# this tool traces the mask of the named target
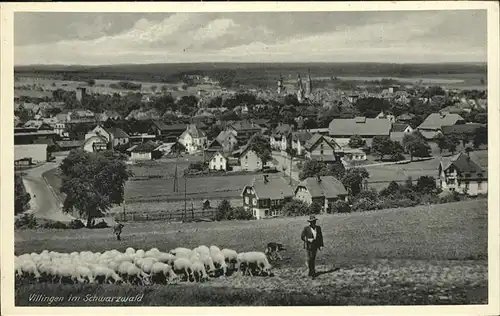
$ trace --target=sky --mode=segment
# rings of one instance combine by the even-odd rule
[[[15,65],[44,64],[90,65],[205,62],[373,62],[406,63],[477,62],[487,62],[487,37],[486,10],[449,10],[441,11],[318,12],[186,13],[92,13],[16,12],[14,19]]]

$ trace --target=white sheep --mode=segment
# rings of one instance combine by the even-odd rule
[[[135,250],[134,248],[129,247],[125,250],[125,254],[130,255],[134,255],[136,251]]]
[[[111,283],[111,279],[112,280],[116,283],[120,282],[123,280],[122,279],[115,271],[110,268],[103,266],[99,265],[95,265],[91,268],[94,274],[94,279],[98,280],[102,279],[102,283],[107,283],[105,282]]]
[[[35,262],[31,260],[23,260],[25,261],[21,261],[21,270],[23,275],[26,274],[31,278],[33,278],[36,280],[38,280],[41,276],[41,275],[38,270]]]
[[[243,263],[245,267],[243,273],[249,272],[250,275],[254,275],[252,273],[253,268],[260,270],[262,272],[269,272],[271,266],[268,261],[267,256],[262,252],[247,252],[238,254],[237,259],[238,261],[237,265],[239,269]]]
[[[176,279],[178,277],[177,276],[170,265],[160,262],[155,262],[152,267],[151,273],[152,277],[160,275],[162,276],[162,280],[167,280],[170,282]]]
[[[192,254],[192,250],[187,248],[178,247],[170,251],[170,253],[174,255],[178,258],[184,258],[188,259],[190,258]]]
[[[226,264],[224,255],[219,251],[220,252],[213,251],[210,256],[214,264],[217,269],[221,269],[223,273],[224,276],[225,274],[226,276],[227,272],[228,265]]]
[[[135,257],[139,258],[143,258],[145,255],[145,254],[144,250],[140,249],[135,252]]]
[[[174,262],[173,266],[174,272],[178,273],[179,272],[184,272],[186,276],[188,281],[190,281],[190,275],[193,275],[192,265],[188,258],[177,258]]]
[[[228,266],[232,266],[234,268],[237,263],[237,257],[238,253],[236,251],[229,249],[225,248],[221,250],[221,251],[224,256],[225,260],[228,265]]]
[[[173,254],[161,252],[155,257],[157,258],[159,262],[170,264],[173,264],[176,258]]]
[[[203,281],[208,279],[209,278],[206,271],[205,266],[200,260],[195,260],[191,265],[192,270],[192,274],[195,281],[196,280]]]
[[[149,274],[151,271],[152,267],[154,263],[158,262],[159,261],[155,258],[143,258],[145,259],[141,259],[140,267],[144,272]]]
[[[211,247],[210,245],[209,252],[210,256],[212,256],[216,254],[221,252],[220,248],[214,245],[212,245]]]
[[[88,280],[88,283],[94,283],[94,278],[93,273],[89,267],[81,265],[77,265],[74,270],[71,277],[72,281],[77,281],[80,283],[86,283]]]
[[[214,263],[212,259],[209,255],[203,254],[202,254],[199,259],[204,264],[206,269],[209,274],[215,273],[216,269]]]
[[[209,255],[210,253],[210,251],[208,247],[203,245],[199,246],[192,250],[194,251],[201,255]]]

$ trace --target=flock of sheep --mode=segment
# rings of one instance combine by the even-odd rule
[[[44,250],[40,253],[23,254],[15,257],[15,268],[16,280],[28,280],[28,282],[74,283],[120,283],[146,285],[157,283],[173,283],[179,281],[195,282],[200,281],[205,281],[213,277],[225,276],[236,271],[244,275],[258,275],[271,276],[271,266],[264,252],[245,252],[239,253],[230,249],[221,249],[216,246],[200,246],[194,249],[176,248],[167,252],[162,252],[155,247],[147,251],[128,248],[123,253],[116,250],[95,253],[88,251],[65,253]]]

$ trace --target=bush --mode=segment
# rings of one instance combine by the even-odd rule
[[[85,226],[85,225],[81,220],[77,219],[73,220],[72,220],[68,226],[68,228],[73,229],[77,229],[84,228]]]
[[[248,220],[253,219],[253,215],[251,210],[246,210],[245,208],[241,207],[237,207],[232,210],[233,216],[231,216],[235,219],[240,220]]]
[[[368,190],[364,190],[359,193],[356,197],[356,201],[357,200],[365,198],[373,201],[377,201],[378,199],[378,194],[376,190],[374,189],[370,189]]]
[[[317,202],[313,202],[309,207],[309,214],[320,214],[323,208],[323,205],[321,203]]]
[[[420,204],[428,205],[429,204],[439,204],[440,200],[440,199],[437,195],[431,194],[425,194],[420,197]]]
[[[99,229],[105,228],[109,228],[110,226],[103,220],[98,223],[92,226],[92,228]]]
[[[446,195],[439,198],[439,202],[442,203],[449,203],[453,202],[460,201],[460,195],[458,192],[454,191]]]
[[[377,208],[377,205],[375,201],[368,198],[361,198],[354,202],[352,207],[352,211],[357,212],[368,211],[373,210]]]
[[[347,202],[341,200],[337,200],[332,206],[332,208],[328,209],[328,213],[349,213],[351,212],[351,208]]]
[[[59,221],[55,221],[55,222],[52,221],[48,221],[41,225],[43,228],[52,229],[67,229],[69,228],[68,225],[65,224]]]
[[[307,204],[299,200],[293,200],[283,205],[282,211],[284,216],[300,216],[309,215],[309,208]]]
[[[36,219],[33,214],[23,214],[23,215],[15,220],[15,228],[19,229],[20,228],[26,228],[33,229],[37,227],[37,223]]]
[[[387,199],[377,202],[377,209],[385,209],[396,208],[411,207],[417,205],[418,203],[410,199],[406,198],[401,198],[403,199]]]

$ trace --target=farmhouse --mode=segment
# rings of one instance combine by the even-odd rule
[[[262,160],[254,150],[250,149],[250,146],[246,146],[241,149],[241,152],[239,158],[240,165],[242,170],[249,171],[254,171],[261,170],[263,167]]]
[[[230,152],[234,150],[238,143],[236,136],[236,132],[232,131],[221,131],[217,137],[216,138],[217,141],[222,147],[225,152]]]
[[[414,130],[409,124],[403,123],[393,123],[392,126],[390,134],[390,139],[394,141],[397,141],[402,142],[403,139],[406,134],[410,134],[414,132]]]
[[[392,125],[388,119],[383,119],[360,117],[354,118],[341,118],[332,120],[329,125],[329,136],[335,139],[336,143],[342,146],[347,145],[351,136],[358,135],[362,137],[367,143],[369,145],[374,136],[390,136],[390,132]]]
[[[190,124],[179,138],[179,142],[184,146],[189,154],[192,154],[204,150],[208,142],[206,134],[202,131],[194,124]]]
[[[466,123],[464,119],[459,115],[445,112],[439,113],[433,113],[428,116],[417,128],[424,137],[424,138],[429,140],[432,139],[440,133],[442,132],[442,127],[445,126],[464,124]]]
[[[469,138],[470,140],[475,135],[477,130],[481,127],[486,127],[486,125],[477,123],[468,123],[466,124],[456,125],[446,126],[442,126],[441,130],[442,130],[443,135],[446,136],[455,135],[460,139],[465,136]]]
[[[208,161],[208,166],[210,170],[222,170],[226,171],[228,166],[228,159],[222,151],[215,151],[217,152],[212,152],[207,155],[206,158],[207,163]]]
[[[474,196],[480,194],[487,194],[487,170],[485,170],[472,160],[468,154],[462,152],[450,157],[443,157],[440,162],[439,169],[439,185],[443,190],[454,191]]]
[[[252,184],[244,187],[241,195],[243,199],[243,207],[248,210],[252,211],[253,215],[256,219],[260,219],[279,215],[277,208],[286,202],[291,200],[294,195],[293,190],[283,178],[277,177],[270,178],[269,175],[263,175],[263,178],[254,178]]]
[[[270,144],[272,148],[285,151],[286,149],[286,140],[283,140],[284,136],[287,135],[293,131],[293,126],[289,124],[283,124],[279,123],[281,124],[277,126],[272,133],[270,137]]]
[[[125,133],[122,129],[118,128],[106,128],[101,125],[97,125],[95,128],[85,135],[85,140],[93,136],[102,136],[106,139],[107,143],[110,143],[112,147],[128,144],[130,139],[128,134]]]
[[[87,152],[97,152],[107,150],[108,145],[108,141],[104,136],[98,135],[93,135],[85,139],[83,146],[83,150]]]
[[[53,139],[57,135],[51,127],[46,123],[38,125],[40,123],[37,123],[36,126],[28,125],[30,127],[25,127],[26,125],[22,127],[14,127],[14,145],[27,144],[32,144],[41,139]]]
[[[307,178],[298,185],[295,190],[295,198],[304,202],[309,205],[313,203],[319,203],[322,207],[322,212],[326,212],[332,208],[334,202],[338,200],[343,200],[347,201],[348,193],[343,184],[333,176],[316,176]]]
[[[336,152],[341,152],[341,147],[333,140],[328,139],[324,136],[320,134],[314,134],[304,145],[304,150],[306,158],[312,160],[316,160],[328,162],[332,162],[337,160],[341,157],[336,155]]]
[[[247,140],[253,135],[262,132],[262,127],[252,122],[246,121],[237,121],[227,127],[227,131],[233,131],[237,134],[235,134],[236,138],[239,142],[246,143]]]
[[[55,143],[56,147],[57,145],[58,151],[69,151],[75,149],[81,148],[84,144],[85,141],[81,140],[63,140],[59,141],[56,141]]]
[[[162,122],[158,120],[154,120],[151,124],[148,130],[150,133],[156,135],[158,139],[162,139],[169,142],[173,141],[177,141],[177,138],[181,136],[186,130],[187,124],[177,124],[169,125]]]
[[[134,145],[134,146],[128,149],[128,150],[131,154],[131,159],[134,160],[150,160],[160,158],[161,154],[161,152],[157,150],[158,146],[157,144],[152,141],[148,141],[146,142],[138,145]]]
[[[313,134],[309,132],[299,131],[301,132],[292,132],[288,137],[291,141],[291,148],[295,150],[296,154],[300,156],[306,153],[304,147],[308,140],[312,138]]]
[[[206,152],[215,152],[219,151],[224,152],[224,148],[217,139],[215,139],[209,143],[206,149]]]

